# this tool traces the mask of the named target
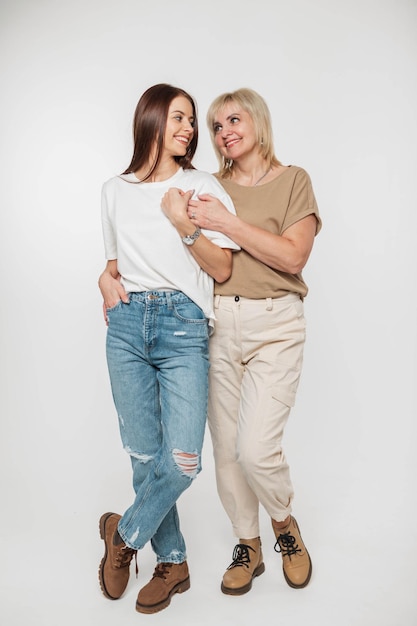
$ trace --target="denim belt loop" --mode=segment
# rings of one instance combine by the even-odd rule
[[[273,310],[272,298],[268,297],[267,299],[266,297],[266,310],[269,311]]]
[[[217,309],[219,308],[220,304],[220,300],[221,296],[217,294],[214,298],[214,308]]]
[[[167,291],[166,293],[165,291],[166,300],[168,309],[173,309],[173,305],[171,296],[171,292]]]

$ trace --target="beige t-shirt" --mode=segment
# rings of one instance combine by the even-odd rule
[[[316,234],[321,230],[321,221],[310,178],[305,170],[296,166],[290,166],[277,177],[268,183],[253,187],[242,186],[230,180],[216,176],[233,201],[238,216],[246,222],[280,235],[289,227],[301,219],[311,214],[315,214],[317,221]],[[299,293],[303,299],[309,291],[301,273],[293,275],[273,269],[253,257],[244,250],[233,253],[233,269],[231,277],[222,284],[215,283],[215,295],[238,296],[255,299],[280,297],[289,293]]]

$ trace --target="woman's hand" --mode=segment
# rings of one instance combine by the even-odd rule
[[[107,309],[116,306],[117,303],[121,301],[128,303],[129,301],[128,295],[120,281],[120,276],[117,269],[117,260],[112,260],[107,262],[107,266],[99,278],[98,284],[103,298],[103,314],[106,325],[108,326]]]
[[[187,206],[195,190],[190,190],[185,192],[178,188],[170,188],[164,195],[161,202],[161,208],[166,216],[177,229],[182,231],[185,226],[186,230],[190,225],[190,221],[187,214]]]
[[[213,230],[225,233],[228,229],[227,226],[235,217],[223,204],[219,199],[209,194],[200,194],[197,200],[190,199],[188,203],[187,213],[194,225],[204,229]]]

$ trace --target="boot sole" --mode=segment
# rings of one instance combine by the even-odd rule
[[[241,587],[237,588],[232,588],[226,587],[222,582],[221,586],[221,590],[224,594],[237,596],[242,595],[248,592],[252,587],[253,579],[263,574],[265,570],[265,566],[263,562],[253,571],[251,580],[245,585]]]
[[[160,611],[168,607],[171,601],[172,596],[177,593],[182,593],[190,589],[190,577],[174,586],[170,592],[167,598],[160,602],[153,605],[144,605],[136,602],[136,611],[147,614],[152,614]]]
[[[102,515],[99,522],[100,537],[104,541],[105,547],[105,552],[103,557],[100,563],[98,574],[99,574],[99,581],[102,592],[105,596],[107,598],[111,600],[116,600],[120,597],[114,597],[109,594],[107,590],[104,582],[103,571],[104,567],[107,557],[108,552],[107,549],[107,545],[105,539],[105,526],[107,521],[109,517],[115,513],[109,512]]]

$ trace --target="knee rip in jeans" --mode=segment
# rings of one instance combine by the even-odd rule
[[[173,458],[175,463],[183,475],[193,479],[197,476],[198,470],[198,466],[199,458],[198,454],[190,454],[182,451],[178,449],[173,449]]]
[[[140,462],[142,463],[146,463],[152,460],[153,458],[152,456],[144,454],[142,454],[133,450],[128,446],[125,446],[124,449],[131,457],[136,459]]]

